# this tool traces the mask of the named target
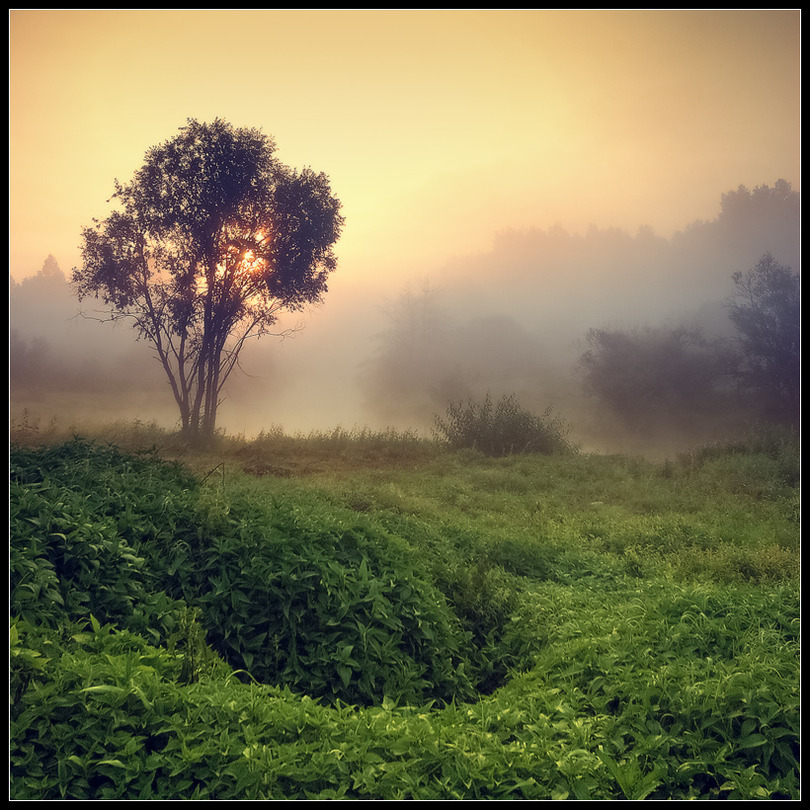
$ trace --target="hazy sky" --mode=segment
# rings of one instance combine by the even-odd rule
[[[453,256],[489,248],[495,233],[509,227],[622,227],[632,232],[646,224],[665,237],[697,218],[712,219],[719,213],[719,194],[743,184],[751,188],[785,178],[799,191],[799,11],[790,11],[92,11],[10,11],[10,268],[16,280],[37,272],[51,253],[66,273],[77,263],[80,229],[106,214],[114,179],[129,180],[150,147],[174,136],[187,119],[223,118],[238,126],[259,127],[276,139],[281,161],[327,173],[347,219],[336,278],[426,273]]]

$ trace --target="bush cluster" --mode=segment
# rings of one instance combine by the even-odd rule
[[[412,555],[392,542],[382,542],[357,519],[341,524],[309,503],[283,498],[272,503],[268,511],[231,503],[227,524],[202,542],[195,536],[176,545],[170,568],[173,572],[166,585],[171,594],[199,606],[210,644],[235,668],[244,669],[260,682],[283,684],[311,696],[366,705],[388,698],[413,703],[431,699],[446,700],[470,694],[470,683],[465,664],[467,640],[458,621],[440,592],[422,575]]]
[[[568,431],[564,421],[549,408],[539,416],[523,409],[514,395],[503,396],[496,404],[488,394],[481,403],[471,399],[466,402],[450,403],[444,417],[436,415],[435,420],[437,434],[441,437],[454,449],[473,448],[489,456],[497,457],[519,453],[532,453],[551,454],[572,452],[576,446],[568,439]]]

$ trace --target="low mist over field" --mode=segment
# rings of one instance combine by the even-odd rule
[[[285,338],[264,338],[245,350],[242,374],[232,378],[219,423],[228,432],[252,435],[276,425],[288,431],[327,430],[336,426],[432,430],[434,414],[443,413],[449,401],[516,394],[524,406],[541,412],[549,406],[571,423],[575,438],[594,449],[639,449],[644,439],[655,443],[700,441],[740,428],[735,413],[722,413],[693,424],[658,424],[653,434],[637,436],[585,394],[577,366],[589,328],[697,327],[707,339],[728,337],[733,331],[723,302],[733,293],[732,273],[752,268],[765,250],[792,267],[798,268],[799,199],[784,183],[755,193],[743,188],[724,195],[715,220],[696,221],[667,239],[642,226],[636,233],[595,227],[578,234],[560,227],[506,231],[494,236],[491,250],[463,257],[389,284],[341,279],[339,271],[323,306],[284,322],[279,327],[304,327]],[[97,321],[91,300],[79,307],[56,257],[48,256],[40,272],[11,286],[11,350],[12,416],[16,419],[39,417],[42,427],[54,417],[61,426],[136,418],[173,427],[178,419],[169,387],[148,345],[137,341],[125,322],[114,325]]]
[[[735,293],[733,273],[747,273],[766,255],[799,274],[799,11],[93,11],[10,11],[10,398],[12,423],[66,429],[136,419],[177,428],[179,411],[153,349],[122,321],[106,324],[89,297],[80,304],[68,281],[82,261],[82,231],[111,213],[116,180],[128,183],[152,147],[175,135],[187,121],[223,121],[267,134],[282,164],[324,173],[346,223],[333,249],[338,261],[321,304],[278,320],[278,335],[247,342],[217,415],[217,429],[251,436],[275,426],[292,433],[355,427],[413,429],[428,435],[449,402],[512,395],[534,413],[554,408],[584,449],[659,453],[742,431],[757,413],[736,403],[727,377],[714,368],[722,392],[694,388],[694,375],[669,379],[670,394],[661,398],[661,380],[639,412],[608,406],[584,383],[582,357],[593,348],[594,330],[626,331],[643,344],[672,341],[705,365],[728,350],[735,334],[724,303]]]

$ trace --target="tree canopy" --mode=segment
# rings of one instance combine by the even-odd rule
[[[274,140],[255,128],[237,128],[219,119],[209,124],[190,119],[175,137],[149,150],[141,167],[128,184],[115,181],[114,199],[120,208],[82,232],[82,267],[74,268],[72,280],[80,300],[88,296],[100,297],[109,308],[111,319],[129,318],[139,336],[151,342],[165,371],[180,412],[182,428],[192,438],[213,435],[224,384],[237,365],[241,349],[249,338],[270,334],[280,312],[300,309],[322,299],[337,262],[333,249],[343,226],[339,200],[332,194],[327,176],[309,169],[295,170],[276,160]]]
[[[704,413],[716,404],[716,387],[718,379],[718,361],[699,331],[678,327],[647,328],[640,329],[590,329],[586,336],[587,349],[580,359],[579,366],[587,393],[593,395],[619,419],[638,430],[693,419],[696,414]]]
[[[754,393],[760,400],[766,415],[780,421],[797,422],[799,415],[800,367],[800,275],[775,260],[768,252],[761,257],[756,266],[745,273],[734,273],[735,293],[727,302],[729,317],[738,330],[740,353],[735,373],[742,387]]]

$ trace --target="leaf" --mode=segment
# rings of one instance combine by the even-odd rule
[[[748,749],[758,747],[767,743],[767,738],[760,734],[751,734],[747,737],[739,740],[735,743],[735,747],[743,749]]]
[[[337,670],[339,675],[343,683],[344,687],[348,687],[351,680],[352,675],[352,671],[351,667],[341,664],[337,664]]]
[[[96,765],[108,765],[124,769],[127,767],[124,763],[117,759],[107,759],[101,760]]]
[[[128,691],[122,687],[111,685],[96,685],[94,686],[86,687],[80,690],[80,693],[84,692],[105,693],[121,694]]]
[[[656,768],[649,774],[642,776],[638,761],[634,758],[628,761],[618,763],[614,760],[604,751],[599,751],[598,755],[616,780],[626,799],[641,800],[650,794],[660,783],[660,776]]]

